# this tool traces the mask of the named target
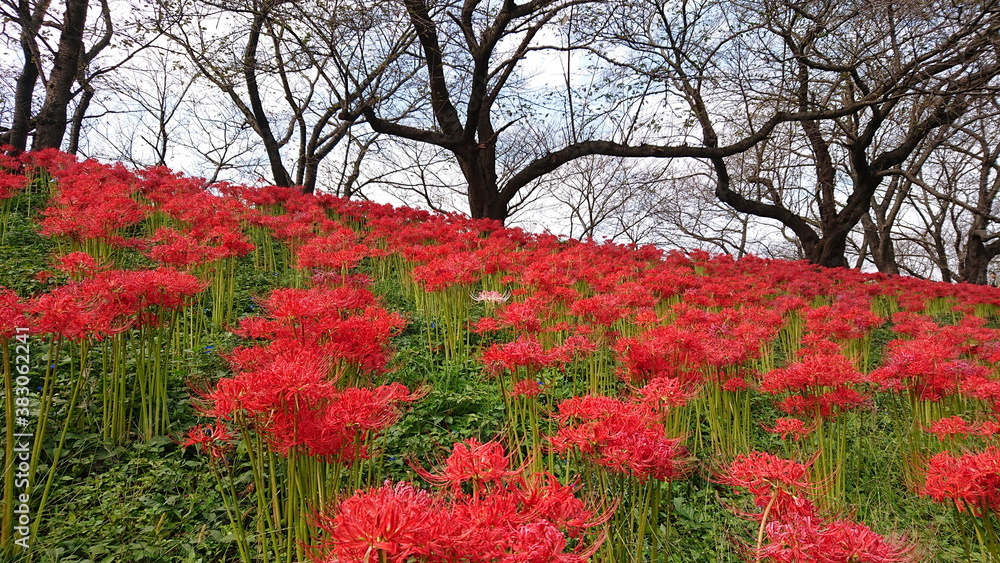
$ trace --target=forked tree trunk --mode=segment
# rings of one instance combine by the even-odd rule
[[[471,155],[465,154],[456,154],[460,167],[468,183],[468,199],[472,218],[487,218],[505,222],[509,215],[508,203],[501,195],[497,183],[497,178],[494,170],[495,160],[491,160],[491,149],[474,148]]]
[[[52,70],[46,85],[45,101],[36,118],[35,134],[32,146],[33,150],[48,148],[60,148],[66,131],[68,120],[68,106],[72,98],[71,88],[78,74],[78,68],[83,52],[83,32],[86,21],[89,0],[67,0],[62,32]]]

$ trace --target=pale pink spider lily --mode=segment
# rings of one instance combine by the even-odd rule
[[[492,304],[504,303],[508,301],[511,296],[509,292],[488,291],[484,290],[476,294],[471,295],[472,299],[477,302],[484,302]]]

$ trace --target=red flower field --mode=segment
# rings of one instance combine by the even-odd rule
[[[44,151],[3,161],[0,198],[45,197],[30,220],[53,249],[34,295],[0,289],[0,345],[3,349],[6,438],[2,531],[3,560],[46,560],[17,539],[44,536],[66,507],[48,491],[67,486],[81,461],[70,442],[89,434],[105,447],[126,447],[169,435],[210,472],[228,519],[210,524],[227,536],[226,561],[445,562],[720,561],[858,563],[992,560],[1000,555],[1000,443],[1000,289],[947,284],[787,262],[573,240],[505,228],[494,222],[300,193],[286,188],[211,185],[158,168],[136,171]],[[190,377],[193,361],[206,348],[225,367],[209,377]],[[483,409],[457,414],[463,390],[480,389]],[[31,449],[21,458],[14,435],[31,435]],[[31,507],[30,524],[19,525],[20,505]],[[432,439],[411,428],[435,428]]]

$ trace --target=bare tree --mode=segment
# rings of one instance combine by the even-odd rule
[[[608,22],[622,16],[609,6],[619,10],[632,10],[630,5],[582,0],[532,0],[519,4],[511,0],[494,3],[472,0],[431,3],[424,0],[401,0],[410,23],[421,45],[422,87],[428,94],[432,111],[426,122],[402,121],[378,101],[365,108],[366,121],[377,132],[440,147],[454,155],[466,182],[466,192],[472,216],[505,220],[510,212],[510,204],[546,175],[572,160],[592,155],[669,158],[721,158],[742,152],[764,139],[781,122],[846,116],[871,103],[868,99],[852,100],[839,108],[815,110],[795,107],[780,109],[750,124],[749,131],[725,146],[716,138],[711,142],[694,145],[686,143],[691,138],[675,131],[668,135],[636,137],[622,133],[629,129],[610,123],[594,133],[604,139],[584,138],[561,143],[555,140],[531,147],[513,128],[523,120],[544,119],[544,113],[526,111],[525,97],[543,100],[558,93],[549,88],[531,92],[516,88],[517,78],[526,76],[523,60],[565,50],[593,51],[595,38],[580,34],[567,44],[553,29],[562,21],[575,17],[588,21]],[[515,166],[508,163],[498,164],[512,146],[531,153]],[[623,111],[607,118],[633,119],[632,107],[622,104]],[[570,8],[599,10],[594,13],[570,13]],[[632,69],[626,60],[621,68]],[[505,134],[515,138],[504,140]]]
[[[905,231],[908,238],[920,245],[938,268],[941,277],[947,281],[963,281],[982,284],[987,283],[988,266],[991,260],[1000,254],[1000,234],[998,230],[997,196],[1000,191],[1000,166],[996,163],[1000,153],[1000,144],[996,140],[998,134],[997,119],[1000,115],[1000,104],[990,98],[972,108],[961,121],[942,131],[927,147],[919,168],[909,167],[890,171],[894,183],[907,186],[914,193],[910,198],[911,208],[920,219],[921,229]]]
[[[89,65],[111,44],[115,29],[108,0],[100,0],[97,7],[101,12],[88,30],[88,11],[92,0],[66,0],[53,6],[50,1],[4,0],[0,3],[0,15],[16,24],[22,60],[22,68],[17,81],[10,127],[2,136],[2,140],[18,150],[24,150],[33,129],[32,149],[61,148],[68,126],[72,123],[69,151],[74,153],[78,145],[81,126],[94,92],[93,79],[108,69],[98,72],[88,72]],[[33,109],[39,79],[44,89],[44,99],[37,112]],[[79,98],[74,117],[70,118],[68,110],[74,98]],[[54,48],[51,43],[50,30],[58,32],[58,42]],[[73,85],[78,84],[80,88],[74,92]]]
[[[404,80],[386,79],[387,64],[402,54],[412,38],[405,33],[396,33],[392,11],[381,5],[362,6],[349,2],[292,2],[285,0],[245,0],[241,2],[199,2],[161,3],[160,28],[184,51],[198,73],[214,85],[237,108],[263,144],[274,183],[283,186],[301,185],[308,194],[315,189],[319,164],[341,142],[360,115],[360,104],[370,96],[389,98]],[[295,164],[285,166],[288,159]]]
[[[87,146],[88,155],[123,161],[137,167],[174,164],[172,156],[185,129],[198,126],[188,121],[187,109],[197,77],[186,71],[177,57],[165,49],[158,48],[149,50],[106,78],[106,91],[113,93],[109,100],[99,104],[106,116],[97,127],[91,127],[90,136],[94,138]]]
[[[803,116],[781,133],[789,141],[758,155],[778,161],[778,166],[763,162],[756,177],[733,177],[724,158],[710,158],[717,174],[716,197],[738,211],[777,221],[794,233],[809,260],[827,266],[846,266],[846,245],[852,231],[870,209],[872,199],[888,173],[906,161],[930,134],[964,115],[977,95],[990,92],[1000,67],[996,54],[1000,16],[993,2],[936,5],[857,2],[687,2],[679,4],[652,0],[644,2],[616,27],[615,44],[630,47],[623,62],[644,75],[662,76],[662,82],[687,104],[705,147],[718,147],[720,134],[784,110]],[[790,168],[798,170],[798,184],[781,190],[774,175]],[[850,110],[840,115],[829,115],[839,109]]]

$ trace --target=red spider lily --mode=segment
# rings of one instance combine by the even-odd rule
[[[775,339],[782,323],[780,312],[763,307],[746,304],[738,308],[725,308],[719,311],[710,311],[694,308],[685,303],[675,306],[676,323],[685,330],[698,336],[701,340],[702,354],[709,365],[719,368],[739,365],[749,360],[759,357],[761,348]]]
[[[508,545],[509,550],[499,561],[503,563],[518,563],[541,562],[564,563],[584,563],[585,559],[578,555],[562,553],[566,547],[566,539],[563,533],[549,522],[532,522],[521,526],[516,529]]]
[[[926,430],[930,433],[935,435],[942,442],[955,436],[972,434],[974,430],[961,416],[955,415],[955,416],[943,418],[936,421]]]
[[[204,180],[180,176],[158,168],[153,168],[136,172],[140,180],[139,187],[145,197],[154,203],[156,209],[159,213],[172,219],[175,224],[182,225],[185,233],[203,244],[210,246],[219,246],[210,242],[215,239],[224,238],[222,233],[231,233],[231,237],[240,238],[241,233],[239,225],[245,221],[251,221],[259,215],[238,199],[231,197],[221,197],[218,193],[227,191],[225,186],[207,186]]]
[[[611,326],[614,322],[629,316],[629,309],[622,304],[623,299],[617,295],[602,294],[591,297],[580,299],[573,303],[571,307],[571,312],[583,321],[604,326]]]
[[[546,367],[551,367],[566,363],[570,359],[564,348],[544,349],[541,343],[535,337],[527,336],[520,336],[515,342],[492,344],[482,355],[482,362],[490,374],[498,375],[504,372],[516,372],[518,368],[526,368],[531,374]]]
[[[156,231],[149,241],[152,245],[145,253],[150,258],[165,265],[188,268],[226,258],[246,255],[254,249],[254,245],[248,242],[242,232],[225,227],[214,228],[198,236],[191,231],[181,232],[164,226]]]
[[[416,401],[424,395],[420,392],[412,393],[402,384],[396,383],[371,389],[363,388],[348,388],[333,395],[317,408],[306,409],[289,405],[272,413],[270,420],[265,425],[257,427],[257,431],[266,435],[273,449],[284,456],[294,448],[299,448],[308,455],[342,463],[369,457],[368,440],[397,422],[402,414],[402,404]]]
[[[936,333],[940,331],[940,326],[930,318],[926,316],[910,312],[901,312],[892,316],[893,327],[892,329],[895,333],[912,338],[918,337],[922,335]]]
[[[85,278],[94,277],[98,272],[107,270],[109,268],[90,255],[84,252],[73,252],[60,256],[56,260],[55,268],[69,276],[71,279],[78,280]]]
[[[842,341],[861,338],[868,334],[875,328],[883,324],[884,320],[873,312],[867,298],[857,295],[840,298],[832,305],[823,306],[807,311],[805,315],[805,322],[806,330],[818,338]]]
[[[387,482],[381,487],[357,493],[332,508],[333,516],[322,514],[317,516],[317,526],[327,535],[315,549],[322,554],[314,560],[321,563],[376,563],[383,561],[402,563],[419,556],[426,556],[433,552],[441,539],[441,533],[447,514],[429,494],[406,483],[391,484]]]
[[[158,208],[170,201],[183,200],[205,190],[207,182],[203,179],[187,177],[180,173],[175,172],[164,166],[154,166],[143,169],[137,170],[135,174],[139,180],[138,187],[143,196],[154,203]]]
[[[749,360],[759,357],[761,348],[774,339],[780,326],[780,314],[760,307],[749,307],[712,312],[694,308],[684,303],[674,307],[675,322],[671,325],[654,327],[639,336],[619,339],[614,348],[622,365],[621,376],[628,381],[643,380],[656,377],[675,377],[690,383],[700,382],[705,371],[721,372],[721,368],[741,365]]]
[[[340,272],[357,267],[364,257],[381,254],[358,242],[358,235],[353,231],[345,227],[338,226],[326,235],[315,237],[297,249],[296,268]]]
[[[205,285],[192,276],[169,268],[160,268],[155,270],[114,270],[98,272],[91,278],[78,282],[71,282],[37,298],[29,309],[37,316],[37,324],[40,332],[61,335],[71,339],[91,338],[99,340],[141,324],[156,324],[156,313],[188,305],[194,296],[204,289]]]
[[[482,259],[476,254],[466,252],[446,253],[447,258],[436,258],[423,265],[415,267],[411,274],[414,280],[428,292],[437,292],[454,285],[469,285],[475,283],[481,278],[484,268]],[[448,252],[444,249],[440,249],[436,252]]]
[[[660,377],[681,379],[685,384],[698,384],[703,377],[699,368],[704,359],[704,349],[700,335],[689,333],[675,326],[657,326],[640,337],[619,339],[614,348],[619,361],[622,366],[621,375],[628,382],[640,382]]]
[[[509,393],[511,397],[535,397],[541,394],[545,388],[544,384],[541,382],[529,379],[516,382]]]
[[[465,478],[490,484],[476,495],[469,495],[454,486],[450,477],[429,475],[436,483],[449,486],[435,497],[404,483],[393,486],[389,481],[380,488],[357,493],[328,510],[316,520],[327,537],[315,548],[320,562],[347,561],[460,561],[482,563],[502,561],[532,563],[584,563],[604,541],[600,534],[591,542],[584,541],[584,532],[604,523],[609,515],[598,516],[574,495],[573,488],[559,483],[551,474],[539,474],[527,479],[519,471],[504,470],[506,457],[502,448],[491,442],[484,445],[471,440],[457,446],[452,458],[455,481]],[[481,473],[482,463],[471,460],[477,450],[490,459],[486,476]],[[567,538],[577,539],[576,546],[570,549]]]
[[[542,320],[539,316],[539,312],[547,309],[535,300],[522,302],[511,302],[507,304],[497,312],[497,324],[501,327],[506,328],[510,328],[519,333],[536,333],[541,330]]]
[[[274,353],[260,355],[250,358],[240,350],[235,351],[230,361],[237,372],[236,376],[219,380],[215,390],[209,393],[205,398],[210,404],[205,413],[212,416],[230,418],[240,412],[252,421],[259,420],[264,424],[268,423],[273,412],[289,408],[305,410],[318,407],[336,395],[336,388],[330,380],[330,361],[318,350],[302,346],[281,348]]]
[[[758,508],[765,509],[770,506],[770,517],[779,520],[789,519],[796,515],[810,516],[815,513],[815,508],[804,496],[814,488],[809,480],[809,465],[781,458],[765,452],[753,452],[738,455],[718,481],[731,486],[745,489],[753,495],[755,504]]]
[[[965,378],[960,387],[961,391],[966,395],[983,401],[992,405],[995,411],[1000,403],[1000,382],[983,374],[974,374]]]
[[[978,435],[990,437],[1000,434],[1000,421],[991,420],[993,421],[984,421],[975,429],[975,433]]]
[[[484,334],[492,332],[497,332],[503,328],[499,323],[495,317],[482,317],[470,326],[470,330],[475,333],[480,334]]]
[[[23,170],[24,164],[23,153],[21,154],[10,145],[0,145],[0,171],[13,172],[19,172]]]
[[[657,312],[651,308],[638,309],[634,317],[635,324],[639,326],[647,329],[651,326],[661,323],[663,319],[661,319]]]
[[[221,379],[214,390],[203,395],[202,411],[212,416],[245,421],[256,432],[265,437],[273,450],[284,456],[295,448],[311,456],[342,462],[369,456],[366,439],[394,424],[401,414],[401,405],[418,400],[424,395],[420,392],[412,393],[403,384],[395,383],[374,388],[337,388],[337,373],[331,371],[330,357],[321,349],[287,343],[271,352],[256,347],[235,352],[230,360],[239,371],[234,377]]]
[[[346,426],[366,431],[382,430],[396,422],[400,416],[399,405],[419,400],[426,394],[424,390],[412,392],[402,383],[391,383],[373,388],[347,388],[338,393],[327,414],[327,420],[340,422]]]
[[[648,405],[658,412],[664,409],[670,409],[686,405],[698,392],[697,388],[685,383],[680,378],[658,377],[652,379],[644,386],[635,391],[640,401]]]
[[[913,546],[900,539],[886,538],[874,532],[864,524],[842,520],[827,522],[819,518],[803,517],[790,522],[772,521],[765,526],[767,543],[761,546],[757,554],[759,561],[781,563],[891,563],[914,562],[920,559],[916,554]]]
[[[181,447],[195,446],[201,451],[208,454],[215,459],[224,459],[236,447],[233,443],[234,437],[228,430],[224,422],[216,421],[215,425],[200,424],[193,427],[187,432],[187,440],[181,443]]]
[[[719,386],[723,391],[732,392],[737,392],[749,389],[751,385],[744,377],[734,376],[724,380]]]
[[[843,412],[866,406],[871,403],[871,398],[853,389],[845,387],[839,387],[816,395],[791,395],[777,402],[776,407],[787,415],[797,416],[829,418]]]
[[[91,239],[111,241],[117,237],[121,230],[142,221],[150,209],[131,198],[138,190],[135,177],[120,165],[110,166],[91,161],[73,164],[62,170],[55,170],[53,174],[57,180],[59,188],[50,205],[43,213],[41,233],[48,236],[61,236],[76,241]]]
[[[365,372],[373,373],[384,371],[389,358],[389,341],[404,325],[403,317],[387,311],[375,304],[375,297],[365,288],[342,286],[305,289],[276,289],[261,305],[268,317],[255,317],[243,319],[235,333],[246,338],[266,338],[273,341],[267,347],[279,350],[289,341],[319,348],[336,364],[353,366]]]
[[[284,288],[273,291],[262,304],[263,308],[272,317],[301,323],[320,319],[331,314],[342,319],[354,311],[363,309],[375,303],[375,296],[368,290],[348,287],[328,289],[323,288],[303,289]]]
[[[0,162],[0,200],[9,199],[25,188],[28,183],[28,179],[23,173],[13,172],[8,169]]]
[[[253,430],[266,438],[272,449],[283,456],[294,450],[332,461],[345,462],[371,455],[367,448],[369,439],[397,421],[403,404],[418,400],[423,393],[412,393],[403,385],[396,383],[375,388],[342,388],[341,377],[349,367],[368,374],[383,371],[388,360],[388,340],[401,326],[401,319],[374,305],[374,297],[367,289],[344,286],[335,288],[283,289],[274,291],[262,304],[267,317],[244,318],[235,333],[248,338],[270,339],[265,345],[237,348],[228,359],[237,375],[220,380],[215,390],[205,395],[205,411],[217,417],[237,417],[248,422]]]
[[[1000,509],[1000,449],[989,447],[984,452],[955,455],[949,452],[943,452],[930,458],[925,471],[925,481],[919,492],[937,502],[953,502],[959,511],[970,511],[977,516]]]
[[[26,168],[31,169],[43,169],[52,173],[70,168],[77,163],[76,157],[58,150],[50,148],[37,151],[33,151],[20,154],[17,158],[19,161],[24,163]]]
[[[824,543],[828,548],[819,550],[826,553],[830,563],[886,563],[909,562],[922,560],[915,545],[909,543],[903,538],[887,538],[874,532],[865,524],[844,520],[838,520],[828,524],[824,531]]]
[[[480,496],[484,486],[499,485],[509,478],[520,473],[524,468],[511,469],[509,459],[500,443],[493,441],[482,443],[473,437],[464,442],[456,443],[450,456],[446,459],[443,470],[438,474],[431,473],[423,469],[418,465],[412,464],[413,469],[425,480],[436,485],[446,485],[450,487],[453,494],[461,495],[463,483],[472,483],[475,497]]]
[[[12,290],[0,288],[0,339],[8,339],[18,334],[18,329],[29,328],[28,320],[25,315],[26,309],[26,304],[22,303],[18,295]]]
[[[558,349],[563,358],[570,360],[579,360],[594,352],[598,349],[598,344],[585,335],[585,325],[577,325],[576,329],[578,333],[572,336],[567,337],[563,343]]]
[[[849,359],[839,352],[805,350],[801,359],[785,368],[773,370],[763,375],[760,385],[761,391],[771,394],[778,394],[788,392],[810,392],[861,384],[865,378],[853,365]]]
[[[571,398],[559,404],[557,418],[562,426],[549,440],[554,450],[562,455],[574,450],[598,464],[619,472],[633,475],[643,482],[651,478],[663,481],[671,481],[683,477],[687,470],[687,453],[680,438],[666,438],[663,423],[657,420],[657,411],[642,403],[629,403],[608,397],[585,396]]]
[[[655,314],[654,308],[658,301],[651,288],[641,281],[636,280],[634,281],[625,281],[612,287],[618,302],[621,306],[627,307],[636,311],[643,311]]]
[[[590,546],[580,540],[570,553],[555,552],[567,548],[566,537],[581,539],[586,531],[605,522],[610,515],[597,515],[575,496],[572,488],[561,484],[550,474],[538,474],[528,478],[518,475],[512,476],[501,486],[492,488],[488,493],[477,498],[467,495],[456,498],[451,504],[450,549],[443,550],[441,560],[482,562],[501,561],[522,561],[532,563],[552,561],[582,561],[594,553],[603,539],[600,535]],[[528,534],[547,529],[544,537]],[[564,537],[561,541],[553,535],[557,531]]]
[[[784,368],[772,370],[763,375],[759,387],[763,392],[775,395],[785,393],[793,393],[784,399],[778,405],[781,410],[788,414],[809,415],[826,417],[867,404],[869,398],[854,387],[863,384],[866,378],[830,341],[819,342],[802,352],[800,360]]]
[[[794,441],[799,441],[810,434],[817,428],[819,423],[814,420],[812,424],[808,425],[801,419],[790,417],[782,417],[777,419],[772,427],[761,425],[767,432],[780,435],[782,440],[788,440],[790,436]]]
[[[908,390],[921,399],[935,401],[957,393],[966,375],[961,367],[969,363],[959,361],[960,350],[949,342],[929,336],[910,341],[897,340],[890,343],[888,356],[883,366],[871,373],[871,380],[885,389],[900,392]]]
[[[898,563],[916,561],[915,548],[902,540],[880,536],[863,524],[845,520],[828,521],[819,514],[817,508],[806,496],[813,488],[808,478],[809,465],[787,460],[762,452],[753,452],[747,455],[739,455],[719,479],[721,483],[747,489],[754,497],[755,505],[763,511],[759,514],[744,514],[744,516],[761,522],[762,541],[751,551],[755,560],[782,563],[810,563],[814,562],[835,563]]]

